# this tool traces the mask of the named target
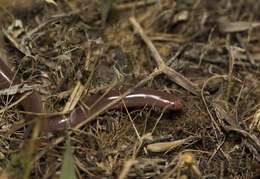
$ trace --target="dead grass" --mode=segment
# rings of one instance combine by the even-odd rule
[[[39,1],[38,9],[36,13],[30,0],[25,7],[21,6],[19,12],[14,13],[15,9],[19,8],[17,4],[8,5],[1,15],[1,20],[3,29],[1,47],[9,61],[15,68],[25,84],[32,85],[39,84],[35,90],[39,91],[44,101],[45,112],[54,113],[73,108],[80,104],[80,96],[89,95],[104,92],[109,88],[123,87],[129,89],[124,95],[128,94],[140,86],[144,86],[169,92],[183,99],[186,107],[181,111],[173,112],[147,108],[128,110],[107,110],[109,106],[99,111],[88,120],[69,131],[77,178],[254,178],[260,177],[260,146],[259,135],[260,85],[259,12],[260,5],[259,1],[197,1],[193,0],[181,1],[164,0],[124,1],[113,5],[106,22],[102,21],[100,10],[90,0],[56,1],[57,6]],[[1,95],[0,163],[1,171],[7,171],[17,178],[24,176],[28,178],[48,178],[57,175],[60,170],[66,145],[63,133],[48,136],[34,131],[32,135],[24,125],[28,126],[30,122],[26,121],[18,101],[10,100],[11,96]],[[22,21],[22,26],[9,27],[18,19]]]

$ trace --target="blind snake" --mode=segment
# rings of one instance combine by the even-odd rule
[[[52,116],[46,116],[42,126],[42,130],[52,132],[61,131],[66,128],[66,122],[69,121],[71,127],[75,126],[86,119],[97,111],[101,109],[109,103],[114,100],[118,98],[123,91],[117,90],[112,90],[102,98],[103,99],[98,100],[102,95],[94,95],[86,97],[82,100],[85,105],[82,105],[77,107],[71,111],[65,114],[60,114]],[[116,109],[124,107],[124,103],[128,108],[147,106],[153,106],[161,108],[167,107],[168,110],[178,110],[183,108],[182,100],[175,96],[171,94],[164,92],[147,88],[143,88],[138,90],[133,93],[126,96],[122,101],[110,108],[111,109]],[[0,89],[8,88],[9,86],[21,83],[21,80],[15,77],[15,73],[11,70],[10,65],[0,57]],[[36,92],[34,92],[21,102],[24,110],[29,112],[40,113],[42,112],[42,102],[40,94]],[[27,115],[26,118],[32,118],[35,116]],[[92,104],[96,104],[93,107]]]

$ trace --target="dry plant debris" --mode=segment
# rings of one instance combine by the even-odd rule
[[[73,0],[69,1],[53,0],[35,1],[31,0],[13,1],[0,0],[0,19],[1,25],[0,42],[0,58],[7,60],[22,80],[20,85],[0,90],[0,166],[1,178],[54,178],[65,174],[60,174],[62,166],[66,166],[64,159],[68,137],[71,154],[69,161],[74,160],[76,178],[249,178],[260,178],[260,79],[260,19],[259,14],[260,2],[256,0],[235,1],[215,0],[125,0],[109,1]],[[40,118],[48,113],[59,114],[81,105],[81,100],[84,96],[100,93],[105,93],[107,89],[120,88],[128,89],[114,104],[130,93],[143,86],[169,92],[183,99],[185,106],[181,111],[173,112],[144,107],[134,109],[108,110],[109,105],[73,129],[58,134],[41,133]],[[30,94],[32,90],[38,91],[42,96],[46,113],[38,115],[38,120],[28,121],[19,103]],[[12,94],[27,92],[17,99]]]

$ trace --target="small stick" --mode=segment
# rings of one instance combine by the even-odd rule
[[[134,27],[135,27],[142,38],[150,50],[157,64],[158,68],[162,70],[163,73],[167,75],[170,79],[190,92],[195,95],[199,96],[200,94],[199,92],[201,91],[198,87],[185,77],[171,68],[167,66],[163,60],[155,47],[150,39],[149,39],[140,25],[133,16],[132,18],[131,16],[130,21]]]

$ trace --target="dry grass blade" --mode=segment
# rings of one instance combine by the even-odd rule
[[[178,140],[169,142],[164,142],[151,144],[147,145],[147,149],[152,152],[163,152],[167,151],[172,150],[177,147],[182,145],[188,140],[186,139],[180,139],[182,140]]]
[[[209,109],[208,105],[204,96],[204,90],[206,86],[210,81],[218,78],[222,78],[227,77],[226,75],[224,76],[216,75],[218,76],[214,76],[210,78],[206,81],[204,82],[201,92],[201,96],[205,106],[212,122],[219,132],[221,131],[221,130],[218,124],[215,120],[212,114]]]
[[[70,110],[74,109],[78,102],[81,96],[84,91],[84,86],[80,84],[82,83],[78,82],[77,83],[68,101],[65,106],[63,111],[65,112]]]
[[[173,150],[178,147],[184,145],[190,145],[198,141],[201,138],[198,136],[191,136],[189,137],[188,137],[184,139],[177,140],[168,142],[161,142],[150,144],[147,145],[147,149],[152,152],[166,152],[166,153]]]
[[[94,174],[89,171],[88,170],[84,164],[80,162],[80,160],[75,156],[74,155],[75,164],[76,166],[89,175],[89,176],[94,177]]]
[[[132,18],[131,16],[130,21],[134,27],[135,27],[142,38],[150,50],[156,62],[159,69],[162,69],[163,73],[165,74],[172,80],[193,94],[198,95],[200,90],[198,87],[185,77],[173,69],[168,67],[163,60],[155,47],[150,39],[149,39],[140,25],[133,16]]]
[[[229,101],[231,95],[232,85],[232,81],[233,77],[232,77],[234,66],[234,62],[235,64],[234,59],[235,61],[234,56],[234,50],[232,46],[231,47],[229,43],[230,39],[229,40],[230,36],[228,36],[228,40],[226,41],[227,43],[227,49],[229,52],[229,65],[228,80],[228,85],[227,96],[226,100]]]
[[[253,22],[241,21],[231,22],[229,21],[225,18],[220,18],[218,21],[219,30],[222,32],[227,33],[231,33],[244,31],[249,30],[253,28],[256,28],[260,26],[260,22]]]
[[[30,51],[27,50],[23,47],[25,46],[20,45],[15,38],[14,38],[4,29],[2,29],[2,31],[6,37],[7,39],[8,37],[8,41],[9,39],[11,43],[12,41],[12,43],[19,51],[25,55],[29,56],[31,55]]]
[[[118,178],[118,179],[122,179],[126,178],[128,173],[129,173],[129,169],[130,170],[132,165],[136,164],[137,162],[137,161],[132,159],[127,161],[126,161],[124,165],[123,169],[120,174]]]
[[[9,109],[17,105],[27,97],[31,95],[32,93],[33,92],[29,92],[27,93],[20,98],[18,100],[11,104],[7,106],[7,107],[0,110],[0,113],[2,113],[8,109]]]
[[[4,62],[0,69],[0,150],[1,168],[17,178],[59,178],[61,173],[68,179],[70,173],[79,178],[206,178],[259,178],[260,174],[260,116],[260,72],[260,31],[259,0],[243,1],[209,1],[191,0],[179,2],[168,0],[135,0],[131,1],[115,0],[94,0],[77,0],[67,1],[45,0],[3,0],[0,4],[0,21],[3,29],[0,33],[0,50],[1,58]],[[68,111],[75,110],[75,105],[82,109],[93,109],[82,101],[92,95],[104,97],[110,90],[119,88],[126,92],[117,100],[99,110],[73,129],[69,126],[65,131],[66,137],[61,133],[45,136],[38,136],[40,119],[56,118],[57,115],[68,116]],[[120,101],[127,101],[124,96],[144,87],[161,90],[174,94],[183,101],[184,108],[178,111],[158,108],[155,106],[142,108],[122,108],[118,110],[110,110],[111,106]],[[30,112],[24,106],[24,99],[31,101],[32,107],[37,102],[28,91],[36,91],[41,97],[45,113]],[[26,116],[35,116],[38,120],[29,120]],[[9,78],[9,71],[15,74],[13,79]],[[36,126],[33,131],[26,129],[31,126]],[[61,172],[62,164],[68,167]],[[101,101],[92,102],[93,107]],[[9,84],[22,84],[17,87]],[[227,18],[221,21],[221,17]]]
[[[113,7],[113,9],[120,10],[124,10],[129,9],[134,7],[135,8],[146,6],[153,4],[157,2],[157,0],[145,0],[145,1],[129,2],[130,3],[115,4]]]

